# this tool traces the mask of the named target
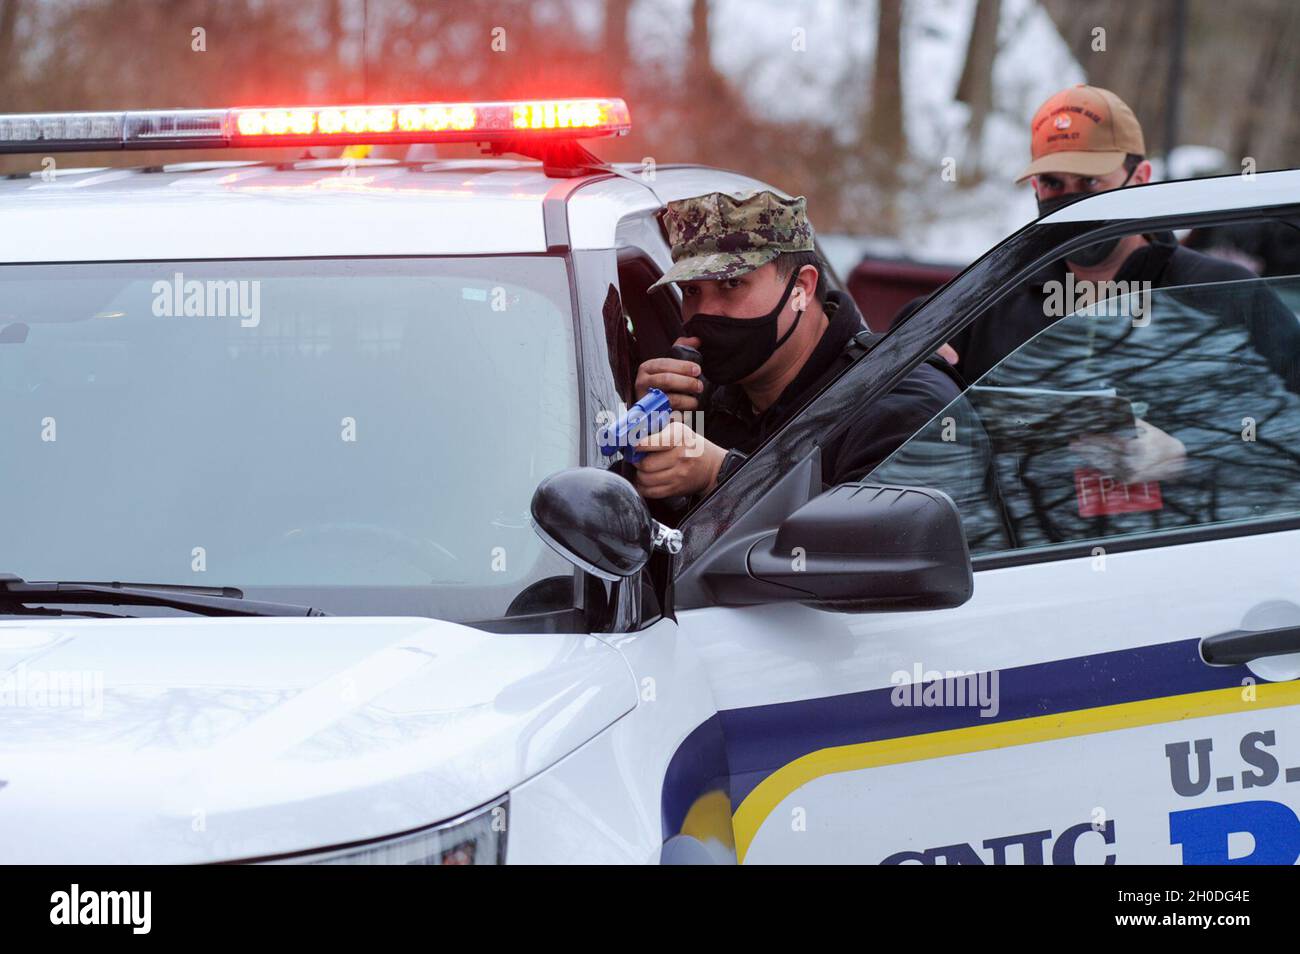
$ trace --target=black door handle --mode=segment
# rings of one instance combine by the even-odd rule
[[[1203,660],[1209,665],[1239,665],[1259,658],[1300,653],[1300,625],[1267,630],[1253,631],[1237,630],[1214,635],[1203,639],[1200,648]]]

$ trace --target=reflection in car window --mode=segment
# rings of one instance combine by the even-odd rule
[[[500,617],[520,594],[553,578],[571,579],[571,568],[537,538],[528,517],[532,492],[542,477],[578,461],[578,398],[568,278],[560,258],[515,256],[474,258],[71,264],[0,267],[0,445],[11,450],[0,475],[9,508],[0,540],[0,568],[33,579],[114,580],[237,586],[266,599],[308,603],[338,614],[428,615],[459,621]],[[216,293],[245,290],[257,306],[245,320]],[[169,307],[173,278],[186,281],[186,313]]]
[[[1142,309],[1137,302],[1104,301],[1055,323],[1001,362],[874,471],[871,481],[928,486],[946,491],[959,506],[973,554],[1149,534],[1172,529],[1300,513],[1300,396],[1288,388],[1286,371],[1300,356],[1278,353],[1278,342],[1294,338],[1285,323],[1300,320],[1300,278],[1287,278],[1156,289]]]

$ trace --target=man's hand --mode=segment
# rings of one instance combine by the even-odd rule
[[[726,451],[693,431],[682,422],[672,421],[658,432],[645,438],[634,449],[647,454],[637,465],[636,488],[644,497],[653,499],[707,492],[713,488]]]
[[[1128,438],[1112,435],[1086,435],[1071,441],[1070,449],[1099,471],[1127,483],[1137,483],[1177,478],[1186,466],[1186,448],[1180,440],[1140,419],[1135,419],[1137,436]]]
[[[673,410],[682,411],[699,410],[699,395],[703,390],[703,383],[700,379],[701,369],[697,363],[669,358],[654,358],[640,364],[635,382],[635,392],[638,397],[644,396],[650,388],[658,388],[668,396]],[[693,337],[677,338],[674,344],[698,348],[701,339]]]

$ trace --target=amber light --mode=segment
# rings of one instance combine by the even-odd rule
[[[258,144],[299,141],[322,142],[333,140],[356,142],[421,142],[491,140],[531,131],[560,134],[567,131],[574,137],[625,134],[631,126],[627,108],[621,99],[573,99],[468,103],[432,103],[367,106],[338,106],[234,109],[230,126],[232,145],[239,145],[241,140],[256,140]]]
[[[294,134],[300,135],[310,134],[316,131],[316,116],[314,111],[306,109],[270,109],[244,111],[238,114],[237,127],[240,135],[253,136]]]
[[[412,106],[399,108],[397,118],[398,128],[404,131],[421,131],[438,132],[450,129],[461,131],[472,130],[479,125],[477,112],[473,106],[462,104],[450,104],[448,105]]]
[[[568,101],[544,101],[520,103],[513,106],[513,126],[517,129],[566,129],[599,127],[609,125],[612,102],[596,100]]]

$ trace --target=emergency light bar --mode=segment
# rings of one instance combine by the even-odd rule
[[[624,135],[630,130],[630,115],[622,98],[379,105],[323,106],[17,114],[0,114],[0,153],[40,153],[96,150],[294,146],[402,143],[483,142],[513,151],[526,151],[549,142]]]

